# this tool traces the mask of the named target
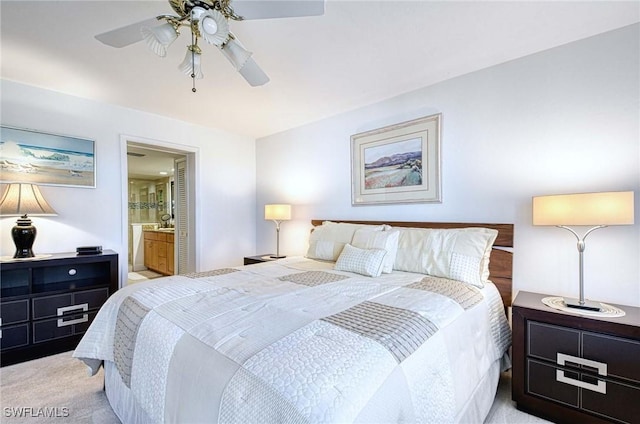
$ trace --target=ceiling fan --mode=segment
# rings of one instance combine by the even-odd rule
[[[174,42],[180,34],[179,30],[183,27],[189,28],[191,33],[191,43],[187,48],[187,53],[184,60],[178,68],[193,79],[192,91],[196,93],[195,80],[203,77],[201,66],[201,57],[202,51],[197,42],[201,39],[217,47],[251,86],[259,86],[267,83],[270,79],[251,57],[252,53],[246,49],[229,29],[229,21],[310,16],[318,16],[324,14],[324,0],[167,0],[176,15],[162,15],[97,35],[94,38],[107,45],[119,48],[144,40],[152,51],[159,56],[164,57],[170,44]]]

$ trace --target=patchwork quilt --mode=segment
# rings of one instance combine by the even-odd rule
[[[394,272],[374,278],[333,270],[333,264],[299,257],[254,265],[169,277],[124,287],[108,299],[73,354],[96,372],[104,360],[116,375],[120,392],[137,411],[133,415],[114,407],[122,420],[148,422],[290,423],[355,422],[457,422],[488,369],[505,355],[512,338],[499,294],[491,283],[482,289],[457,281],[406,272]]]

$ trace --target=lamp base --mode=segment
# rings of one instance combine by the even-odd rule
[[[32,222],[26,214],[17,220],[17,225],[12,228],[12,236],[16,249],[14,256],[14,258],[30,258],[35,256],[33,252],[32,248],[37,232],[36,228],[32,224]]]
[[[586,300],[582,303],[577,299],[573,298],[563,298],[564,302],[567,307],[586,310],[597,311],[601,311],[602,309],[601,304],[597,302]]]
[[[270,255],[269,257],[273,259],[278,259],[285,258],[287,257],[283,255],[277,256],[279,255]]]

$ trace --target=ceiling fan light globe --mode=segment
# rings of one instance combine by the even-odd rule
[[[177,68],[185,74],[190,76],[193,74],[195,79],[202,79],[204,76],[201,67],[201,54],[193,52],[187,48],[187,52],[184,59]]]
[[[233,65],[238,71],[242,68],[252,55],[252,52],[247,51],[240,42],[235,39],[231,39],[220,49],[224,55]]]
[[[243,77],[250,85],[254,87],[263,85],[270,81],[269,77],[266,74],[258,65],[253,58],[249,58],[245,63],[243,67],[238,71]]]
[[[155,27],[142,27],[140,31],[149,48],[156,54],[161,57],[165,57],[166,55],[168,46],[176,40],[178,36],[178,34],[174,27],[169,22]]]
[[[227,19],[219,12],[215,10],[208,10],[201,14],[198,23],[198,30],[207,43],[220,46],[227,40],[229,33],[229,27]]]

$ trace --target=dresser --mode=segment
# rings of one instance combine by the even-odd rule
[[[548,295],[520,291],[512,304],[513,343],[512,394],[518,408],[532,414],[560,423],[640,423],[640,308],[628,306],[613,305],[625,311],[626,315],[621,317],[592,317],[563,312],[546,306],[541,300]]]
[[[118,288],[118,256],[114,251],[106,250],[101,254],[93,255],[78,255],[74,253],[62,253],[33,258],[26,260],[8,260],[0,263],[0,365],[4,366],[74,349],[102,305]]]

